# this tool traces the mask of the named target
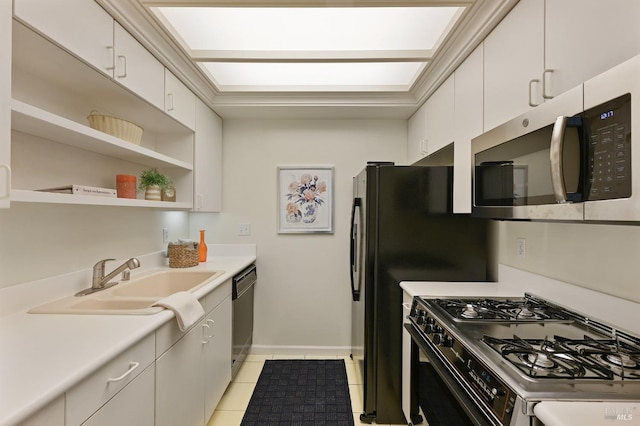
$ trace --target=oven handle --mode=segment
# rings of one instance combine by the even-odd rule
[[[413,342],[426,354],[439,377],[441,378],[454,397],[461,406],[463,410],[475,425],[484,426],[502,426],[500,422],[494,419],[493,415],[481,409],[474,403],[472,398],[461,383],[460,384],[453,374],[440,358],[440,356],[424,342],[423,338],[412,324],[408,323],[403,325],[409,333]]]

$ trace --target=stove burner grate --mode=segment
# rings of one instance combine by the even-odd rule
[[[571,321],[570,317],[566,315],[560,310],[545,303],[530,299],[510,299],[500,300],[483,298],[485,299],[436,299],[435,302],[441,308],[450,316],[458,320],[478,321],[509,322],[559,321]]]
[[[587,336],[583,340],[569,339],[555,335],[553,340],[546,339],[522,339],[514,334],[513,339],[499,339],[488,336],[483,336],[482,340],[526,375],[533,378],[602,379],[611,380],[640,379],[640,348],[615,340],[596,340]]]

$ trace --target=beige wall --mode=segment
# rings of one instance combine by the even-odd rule
[[[258,345],[293,346],[314,346],[349,349],[350,339],[351,306],[349,284],[349,219],[351,206],[352,178],[371,160],[406,161],[406,120],[225,120],[223,125],[224,143],[224,214],[192,214],[190,220],[191,234],[200,228],[207,229],[207,243],[257,243],[259,281],[256,291],[254,344]],[[335,234],[293,235],[277,234],[276,188],[277,165],[334,165],[335,204]],[[246,237],[237,236],[238,223],[251,223],[251,235]]]
[[[145,208],[128,208],[93,206],[31,203],[14,203],[7,209],[0,209],[0,288],[61,274],[91,268],[98,260],[106,258],[125,258],[162,250],[162,228],[168,228],[170,239],[182,238],[188,234],[188,214],[184,212],[166,212]]]
[[[617,296],[640,303],[640,226],[626,225],[586,224],[528,222],[500,222],[499,258],[501,263],[581,286]],[[516,238],[526,238],[526,256],[521,258],[516,255]]]

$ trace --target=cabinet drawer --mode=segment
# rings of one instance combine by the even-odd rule
[[[155,341],[154,334],[150,334],[140,342],[128,349],[66,393],[66,426],[79,425],[89,417],[150,365],[155,361]]]
[[[110,426],[114,425],[123,426],[153,426],[155,413],[154,410],[154,385],[155,369],[153,364],[132,381],[113,398],[89,418],[82,426]]]

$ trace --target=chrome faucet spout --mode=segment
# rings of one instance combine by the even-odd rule
[[[134,269],[140,267],[140,261],[136,258],[130,258],[125,262],[110,273],[105,275],[105,263],[116,259],[104,259],[99,261],[94,265],[93,269],[92,286],[76,294],[76,296],[81,296],[105,289],[117,283],[108,283],[112,278],[126,270]]]

